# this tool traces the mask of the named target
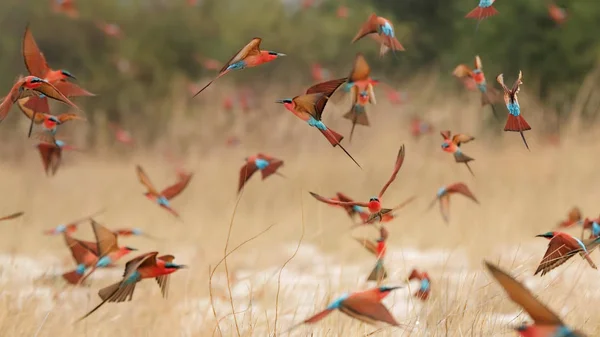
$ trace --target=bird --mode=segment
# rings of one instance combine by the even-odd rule
[[[362,322],[373,325],[380,321],[395,326],[401,326],[395,319],[381,301],[394,290],[402,288],[398,286],[391,287],[389,286],[380,286],[373,288],[349,294],[344,294],[335,300],[322,311],[306,319],[300,323],[293,326],[282,334],[284,334],[303,324],[313,324],[318,322],[327,316],[336,309],[345,314]]]
[[[12,220],[20,217],[24,215],[25,213],[21,211],[21,212],[12,213],[12,214],[0,217],[0,222],[3,221]]]
[[[76,269],[62,274],[62,277],[69,283],[74,285],[79,284],[82,277],[87,269],[95,265],[98,261],[98,251],[95,243],[81,241],[73,238],[66,230],[63,234],[64,239],[67,246],[70,250],[73,258],[77,265]]]
[[[239,176],[238,193],[240,192],[246,183],[250,178],[256,171],[260,171],[262,175],[262,180],[267,178],[271,175],[276,174],[282,176],[282,174],[276,171],[285,163],[281,160],[261,153],[257,153],[259,154],[245,158],[246,163],[241,167]]]
[[[144,279],[155,278],[161,290],[162,295],[166,298],[168,294],[169,280],[169,275],[183,268],[187,268],[187,266],[174,263],[173,261],[175,257],[171,255],[158,256],[158,252],[150,252],[141,255],[127,262],[122,280],[110,286],[101,289],[98,294],[103,301],[85,315],[78,319],[78,322],[89,316],[107,302],[114,302],[118,303],[132,300],[134,290],[137,283]]]
[[[75,5],[75,0],[52,0],[52,8],[55,13],[62,13],[73,19],[77,18],[79,17],[79,13]]]
[[[343,138],[343,136],[326,126],[321,120],[323,112],[329,98],[341,85],[347,81],[347,78],[341,78],[317,84],[309,88],[304,95],[297,96],[291,99],[281,99],[274,102],[284,105],[286,109],[293,113],[295,116],[308,123],[309,126],[317,128],[330,143],[334,147],[339,146],[346,154],[358,167],[362,169],[360,165],[340,143]]]
[[[67,145],[61,140],[56,139],[52,142],[47,142],[43,141],[37,144],[36,146],[39,152],[45,172],[47,176],[54,176],[59,168],[62,161],[62,150],[72,150],[76,149],[73,146]]]
[[[452,153],[456,162],[459,163],[464,163],[470,172],[474,177],[474,173],[468,163],[474,159],[468,156],[463,153],[460,147],[463,143],[467,143],[475,139],[474,137],[468,135],[462,134],[456,134],[452,137],[451,131],[448,130],[444,131],[439,132],[444,139],[444,140],[441,146],[442,150],[449,153]]]
[[[20,109],[26,117],[33,121],[30,124],[29,135],[31,135],[34,124],[41,125],[45,131],[51,132],[54,136],[55,135],[59,126],[69,121],[74,120],[84,120],[86,119],[75,113],[65,113],[57,115],[51,115],[53,114],[37,111],[37,112],[30,108],[27,104],[30,100],[36,98],[32,96],[28,96],[17,100],[17,104]]]
[[[362,26],[352,41],[353,43],[368,35],[373,34],[372,36],[380,43],[380,55],[383,55],[387,50],[384,48],[388,48],[394,51],[404,51],[404,48],[396,38],[394,28],[390,21],[373,13]]]
[[[582,220],[582,215],[581,210],[577,207],[573,207],[569,212],[566,220],[562,221],[558,224],[558,227],[565,228],[571,227],[572,226],[578,223]]]
[[[135,142],[131,134],[116,123],[109,123],[108,126],[111,130],[116,140],[121,143],[126,145],[133,146]]]
[[[174,184],[166,188],[160,192],[157,191],[140,165],[136,165],[136,171],[139,182],[146,187],[147,191],[144,195],[149,199],[168,211],[177,218],[179,218],[179,214],[171,207],[170,200],[179,195],[188,185],[193,175],[192,173],[185,176],[178,176],[178,181]]]
[[[585,219],[581,220],[581,219],[576,222],[576,224],[580,224],[582,225],[582,229],[581,238],[583,239],[585,232],[585,230],[590,230],[590,235],[589,239],[594,239],[600,236],[600,217],[593,219],[586,217]]]
[[[520,70],[519,73],[518,78],[514,83],[512,88],[510,90],[504,83],[503,74],[499,74],[497,77],[497,82],[502,86],[504,93],[504,100],[509,113],[504,129],[504,131],[519,132],[527,149],[529,150],[529,148],[523,132],[531,129],[530,125],[526,121],[522,116],[517,96],[520,90],[520,86],[522,83],[522,73]]]
[[[514,329],[523,337],[556,337],[560,336],[567,337],[587,337],[582,332],[568,328],[555,313],[542,303],[521,283],[516,280],[506,272],[489,262],[485,261],[486,268],[505,291],[512,301],[524,309],[535,323],[529,325],[523,324]]]
[[[121,29],[120,26],[114,23],[110,23],[102,21],[96,21],[95,23],[96,27],[100,30],[108,37],[116,39],[120,39],[123,38],[123,34]]]
[[[137,249],[125,246],[119,248],[117,234],[97,222],[93,219],[90,219],[91,225],[96,239],[96,243],[98,250],[98,261],[91,267],[90,271],[79,280],[78,284],[82,283],[98,268],[106,267],[116,262],[124,256]]]
[[[79,225],[84,222],[90,220],[94,217],[106,211],[105,209],[101,209],[96,212],[76,220],[63,224],[61,224],[51,229],[43,231],[45,235],[58,235],[63,233],[72,234],[76,232]]]
[[[411,120],[410,126],[410,130],[411,134],[415,139],[419,139],[420,137],[433,131],[432,125],[428,122],[424,120],[417,116],[414,116]]]
[[[470,78],[474,81],[477,88],[481,93],[481,102],[482,106],[490,105],[493,113],[496,118],[498,118],[494,105],[497,99],[498,95],[498,91],[492,87],[488,87],[483,71],[482,63],[479,55],[475,55],[475,65],[473,69],[468,66],[464,64],[461,64],[456,67],[453,73],[455,76],[461,79],[466,78]]]
[[[477,204],[479,204],[479,202],[474,195],[467,186],[467,185],[461,182],[451,184],[441,188],[438,191],[435,198],[429,205],[428,209],[431,209],[439,200],[441,214],[445,222],[448,223],[449,221],[449,213],[450,195],[457,193],[467,197]]]
[[[473,10],[466,14],[465,18],[469,18],[478,20],[477,29],[481,21],[486,18],[499,14],[499,13],[493,6],[495,0],[479,0],[479,5]]]
[[[141,236],[155,240],[156,240],[156,238],[146,233],[139,228],[119,228],[121,229],[116,229],[112,231],[118,236],[122,236],[124,237],[131,236]]]
[[[576,254],[580,254],[582,258],[584,258],[592,268],[597,269],[597,267],[591,259],[585,244],[580,240],[567,233],[555,231],[551,231],[543,234],[536,235],[536,237],[543,237],[549,240],[548,247],[544,256],[534,274],[534,276],[540,273],[542,277],[547,273],[556,268],[564,263]]]
[[[552,1],[547,1],[548,13],[549,17],[559,26],[565,23],[568,17],[568,15],[565,9],[558,6]]]
[[[343,117],[352,121],[352,127],[350,133],[349,141],[351,142],[356,124],[367,126],[369,126],[369,122],[366,109],[366,105],[370,103],[376,104],[376,100],[374,92],[373,85],[379,82],[370,77],[370,68],[364,57],[361,53],[358,53],[355,58],[354,65],[347,82],[344,87],[344,91],[351,91],[352,104],[350,109]]]
[[[62,102],[78,110],[81,110],[53,85],[45,80],[35,76],[27,76],[25,77],[21,77],[13,86],[8,94],[4,98],[0,104],[0,122],[4,120],[15,102],[24,95],[30,95],[39,96],[40,94]]]
[[[195,97],[211,85],[216,80],[231,71],[236,70],[259,66],[259,65],[270,62],[280,57],[286,56],[285,54],[272,51],[265,51],[260,49],[260,46],[262,39],[258,37],[255,37],[232,57],[221,69],[216,78],[212,80],[196,93],[193,97]]]
[[[427,272],[421,272],[416,269],[413,269],[408,277],[408,281],[417,280],[420,282],[419,289],[415,292],[413,296],[425,302],[429,297],[431,290],[431,281],[429,276]]]
[[[386,279],[388,276],[387,272],[384,266],[384,259],[386,251],[387,246],[386,241],[389,236],[389,233],[385,227],[381,225],[380,230],[380,237],[374,242],[369,240],[365,238],[355,238],[355,240],[362,244],[364,248],[376,256],[376,263],[373,269],[368,276],[367,281],[375,281],[379,286],[382,281]]]
[[[368,202],[358,202],[354,201],[350,202],[343,202],[323,197],[313,192],[309,192],[313,197],[320,201],[331,205],[348,206],[357,206],[369,208],[370,213],[369,217],[365,223],[370,223],[376,219],[382,220],[383,216],[394,211],[394,209],[382,208],[381,203],[381,198],[387,189],[395,179],[403,163],[405,155],[405,146],[402,144],[398,152],[394,169],[391,176],[379,193],[378,196],[371,197]]]

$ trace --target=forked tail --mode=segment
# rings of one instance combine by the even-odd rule
[[[379,284],[384,280],[387,278],[387,272],[383,264],[383,260],[379,259],[378,259],[375,266],[369,275],[367,279],[369,281],[376,281],[378,285]]]
[[[75,270],[62,274],[62,277],[69,283],[74,285],[79,284],[79,282],[81,279],[83,275],[77,272],[77,270]]]
[[[505,126],[504,131],[519,132],[527,149],[530,150],[528,146],[527,142],[523,133],[523,131],[531,130],[531,128],[524,118],[520,114],[516,116],[509,113]]]
[[[369,122],[365,107],[361,105],[355,104],[348,113],[346,113],[343,117],[352,121],[352,125],[349,140],[351,142],[356,124],[364,125],[365,126],[370,126]]]
[[[341,141],[344,137],[333,130],[328,128],[324,130],[319,129],[320,132],[325,136],[332,146],[338,146]]]

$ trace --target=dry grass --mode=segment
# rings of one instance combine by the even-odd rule
[[[534,131],[526,133],[533,151],[527,152],[517,134],[498,134],[484,127],[492,112],[479,110],[477,94],[462,102],[435,94],[435,82],[409,94],[412,102],[401,108],[386,105],[382,93],[377,106],[371,108],[372,128],[357,127],[353,144],[346,146],[365,169],[361,172],[340,150],[329,147],[323,138],[266,97],[265,108],[237,119],[232,128],[244,141],[238,148],[226,148],[220,144],[230,130],[224,126],[226,119],[218,109],[201,109],[194,118],[179,114],[167,128],[163,146],[174,146],[183,155],[186,167],[196,172],[189,189],[173,202],[183,216],[182,224],[144,198],[134,174],[134,164],[141,164],[159,188],[175,179],[172,169],[158,149],[140,149],[119,157],[101,146],[88,153],[69,153],[59,174],[50,180],[42,175],[36,152],[27,150],[17,162],[2,162],[0,214],[25,210],[24,219],[2,224],[0,267],[0,336],[33,336],[50,310],[39,336],[220,336],[209,300],[209,268],[222,259],[236,197],[238,171],[246,155],[261,151],[285,159],[284,173],[289,179],[274,176],[263,182],[257,176],[251,179],[238,205],[232,227],[228,251],[275,222],[275,226],[228,257],[233,300],[231,305],[221,265],[212,280],[215,313],[223,336],[238,336],[231,313],[234,307],[240,336],[268,336],[278,315],[277,331],[282,331],[322,307],[343,292],[365,288],[364,280],[375,261],[350,237],[349,222],[344,212],[312,200],[307,190],[330,196],[339,190],[357,199],[376,194],[389,175],[398,146],[406,144],[406,162],[384,199],[390,207],[415,194],[419,198],[390,225],[390,251],[385,264],[391,272],[389,284],[401,284],[414,266],[432,274],[433,295],[425,305],[410,297],[414,283],[385,300],[401,322],[416,328],[411,332],[386,327],[375,336],[510,336],[509,326],[527,319],[525,313],[513,320],[519,313],[483,270],[482,259],[488,259],[519,276],[570,324],[593,335],[600,334],[599,316],[589,301],[600,296],[594,283],[598,274],[577,258],[542,279],[530,277],[546,249],[546,242],[533,236],[551,229],[572,205],[579,205],[589,217],[597,215],[595,158],[600,148],[593,138],[566,130],[558,147],[547,145],[542,132],[542,108],[527,97],[527,87],[523,88],[522,108]],[[142,282],[131,303],[109,304],[81,323],[72,323],[98,302],[97,290],[119,279],[122,269],[102,270],[91,278],[91,286],[80,289],[65,288],[59,273],[74,266],[61,238],[43,236],[40,231],[100,209],[107,206],[107,212],[97,218],[111,227],[139,227],[162,239],[157,242],[141,238],[123,238],[122,242],[141,250],[171,253],[190,268],[173,274],[169,299],[163,300],[154,282]],[[439,148],[442,139],[436,132],[416,142],[408,135],[408,121],[413,112],[431,120],[435,127],[473,134],[478,140],[463,146],[463,151],[477,160],[472,165],[476,178]],[[467,182],[481,202],[479,207],[460,197],[452,199],[450,225],[445,225],[436,210],[425,211],[439,186],[458,181]],[[295,329],[295,336],[362,336],[377,329],[354,322],[336,313],[317,325]],[[332,108],[324,120],[340,133],[348,133],[348,122],[340,118],[343,108]],[[300,249],[278,277],[279,271],[293,253],[305,228],[306,232]],[[76,237],[91,238],[90,230],[84,225]],[[357,234],[374,237],[376,231],[361,228]],[[184,103],[174,109],[186,110]]]

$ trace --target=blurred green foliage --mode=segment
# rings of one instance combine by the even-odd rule
[[[76,20],[53,12],[49,2],[38,0],[5,0],[0,3],[0,70],[5,77],[0,85],[6,92],[15,76],[26,72],[20,52],[21,36],[28,22],[51,67],[67,69],[77,76],[82,86],[100,97],[77,99],[86,111],[106,111],[110,119],[118,119],[123,113],[158,118],[170,114],[165,100],[173,96],[174,84],[180,78],[197,79],[214,76],[215,71],[204,70],[197,59],[197,55],[224,61],[254,36],[263,37],[262,48],[285,53],[289,56],[257,71],[242,71],[231,77],[233,81],[310,81],[310,63],[319,62],[339,76],[346,75],[356,52],[361,51],[366,54],[374,69],[390,79],[400,80],[430,69],[439,70],[442,78],[452,79],[451,72],[458,63],[472,64],[474,55],[478,54],[482,57],[489,82],[502,71],[509,83],[513,81],[519,69],[523,69],[525,83],[540,83],[534,87],[540,98],[549,104],[567,110],[585,76],[598,64],[600,52],[600,1],[555,0],[570,13],[568,21],[561,27],[549,19],[546,0],[500,1],[495,4],[501,15],[484,20],[476,33],[476,21],[463,18],[479,1],[417,0],[330,0],[316,1],[312,8],[302,9],[298,0],[200,0],[198,6],[190,7],[185,0],[128,0],[76,1],[81,15]],[[367,38],[351,45],[350,41],[371,11],[388,18],[395,24],[398,37],[407,50],[394,56],[391,52],[380,60],[376,43]],[[119,24],[123,32],[123,39],[108,38],[95,24],[100,21]],[[116,64],[119,59],[129,61],[135,70],[129,73],[121,73]],[[335,14],[340,4],[349,8],[349,18],[340,18]]]

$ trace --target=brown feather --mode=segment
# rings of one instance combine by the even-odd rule
[[[149,178],[145,172],[140,165],[136,165],[136,172],[140,183],[145,186],[148,191],[148,193],[150,193],[153,195],[158,196],[159,194],[151,182]]]
[[[366,80],[370,77],[370,68],[365,58],[362,53],[357,53],[354,63],[353,68],[350,73],[348,77],[350,82],[354,82]]]
[[[257,37],[252,39],[249,43],[240,49],[225,65],[221,68],[220,73],[226,71],[227,67],[252,55],[256,55],[260,53],[260,44],[262,39]]]
[[[461,194],[469,198],[474,201],[474,202],[479,203],[475,196],[474,195],[467,186],[466,184],[462,183],[456,183],[448,186],[447,186],[446,190],[448,194],[456,193]]]
[[[94,220],[90,218],[92,228],[95,236],[98,247],[100,257],[103,257],[110,253],[119,249],[117,235],[109,229],[98,223]]]
[[[48,73],[50,69],[44,56],[41,52],[30,30],[29,26],[27,26],[24,35],[22,45],[22,52],[25,64],[29,74],[44,79]]]
[[[402,145],[399,150],[397,156],[394,169],[390,178],[387,182],[383,187],[379,194],[378,193],[379,198],[381,198],[389,186],[395,179],[403,163],[405,156],[405,147],[406,146]]]
[[[354,38],[353,37],[352,43],[353,43],[365,36],[372,33],[376,33],[377,31],[377,15],[373,13],[369,17],[366,22],[362,25],[360,29]]]
[[[250,178],[258,169],[254,161],[250,161],[252,162],[248,162],[240,169],[239,180],[238,189],[238,193],[240,192],[245,184]]]
[[[164,189],[161,193],[161,195],[165,197],[166,199],[170,200],[180,194],[188,185],[193,175],[194,174],[185,174],[187,175],[181,177],[177,183]]]
[[[0,217],[0,221],[11,220],[22,216],[23,214],[24,216],[24,212],[18,212],[2,217]]]

